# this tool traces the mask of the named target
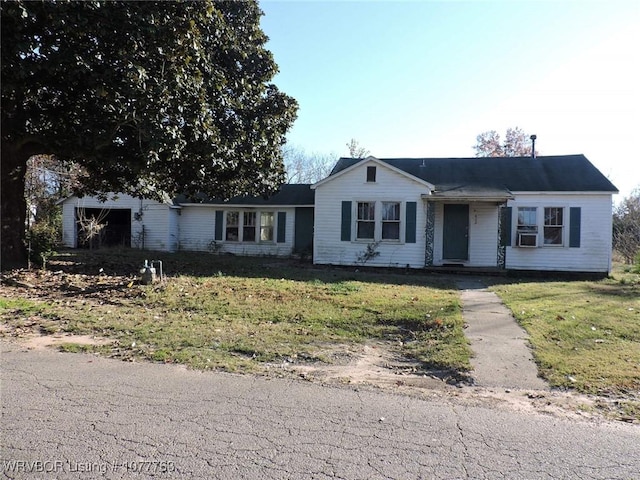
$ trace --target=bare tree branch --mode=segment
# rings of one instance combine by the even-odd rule
[[[95,245],[98,249],[102,243],[103,232],[108,223],[104,222],[109,212],[107,209],[101,209],[97,216],[93,215],[87,215],[85,208],[77,208],[77,217],[79,236],[82,243],[87,243],[92,250]]]
[[[329,154],[314,153],[308,154],[302,149],[296,146],[286,145],[283,149],[283,155],[286,173],[287,183],[314,183],[328,176],[337,160],[337,155]]]
[[[368,156],[370,152],[364,147],[360,146],[358,141],[352,138],[346,145],[348,147],[350,158],[364,158]]]
[[[629,197],[624,198],[620,205],[614,210],[613,219],[613,247],[624,259],[626,263],[631,264],[640,253],[640,186],[633,191]]]
[[[531,156],[532,148],[530,141],[530,136],[526,134],[522,129],[516,127],[507,129],[504,142],[501,142],[500,135],[494,130],[487,131],[480,134],[476,137],[476,144],[474,148],[476,152],[476,157],[522,157]]]

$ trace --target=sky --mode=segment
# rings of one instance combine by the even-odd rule
[[[352,138],[376,157],[473,157],[477,134],[495,129],[503,139],[507,128],[519,127],[528,135],[537,134],[536,149],[540,155],[584,154],[621,192],[613,198],[618,202],[640,184],[640,0],[436,1],[378,1],[260,0],[262,29],[269,38],[267,45],[280,69],[272,82],[299,102],[298,118],[287,136],[288,144],[310,153],[348,156],[347,144]]]

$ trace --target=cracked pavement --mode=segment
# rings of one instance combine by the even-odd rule
[[[65,354],[47,350],[30,351],[0,340],[2,412],[1,424],[0,473],[4,478],[88,478],[307,479],[593,479],[634,478],[640,470],[640,427],[632,425],[570,419],[462,404],[452,397],[424,399],[365,388],[323,386],[292,379],[280,379],[194,371],[176,366],[129,363],[82,354]]]
[[[468,277],[464,279],[458,279],[456,283],[461,291],[461,299],[463,306],[463,317],[468,326],[464,334],[470,341],[474,355],[471,361],[473,369],[472,376],[476,385],[490,387],[528,389],[540,391],[549,390],[548,384],[538,376],[538,371],[530,348],[526,331],[516,322],[511,313],[496,294],[488,290],[483,278]]]

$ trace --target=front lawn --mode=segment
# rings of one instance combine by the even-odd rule
[[[469,369],[470,349],[465,338],[458,294],[453,284],[437,277],[400,272],[315,268],[311,264],[276,259],[217,256],[208,254],[153,254],[163,260],[163,267],[168,276],[165,283],[146,286],[137,283],[136,274],[148,252],[129,251],[72,252],[52,258],[48,271],[14,273],[12,286],[0,286],[0,319],[11,328],[38,323],[41,332],[66,332],[96,335],[117,340],[112,346],[82,347],[113,356],[180,363],[199,369],[221,369],[231,371],[260,371],[266,364],[291,359],[313,362],[331,362],[324,354],[328,345],[362,344],[373,341],[389,342],[399,356],[419,361],[425,369],[464,371]],[[25,294],[29,297],[19,302],[14,298]],[[34,287],[18,291],[20,284]]]
[[[640,396],[640,275],[627,273],[618,268],[612,277],[599,281],[536,281],[524,280],[492,287],[530,335],[535,358],[541,373],[553,386],[574,388],[582,392],[614,395],[631,393]]]

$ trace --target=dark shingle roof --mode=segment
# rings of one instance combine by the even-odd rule
[[[618,192],[616,188],[583,154],[575,155],[527,157],[441,158],[405,158],[377,159],[409,174],[435,185],[437,190],[444,190],[463,186],[484,189],[506,189],[510,191],[556,191],[560,192],[579,191]],[[340,158],[331,173],[333,175],[361,161],[353,158]]]
[[[190,199],[185,196],[179,196],[174,199],[174,204],[195,203],[229,205],[241,205],[256,206],[313,205],[314,203],[315,191],[311,189],[309,184],[283,184],[280,188],[278,192],[269,197],[240,196],[232,198],[228,200],[214,199],[209,198],[203,195],[199,195],[194,199]]]

